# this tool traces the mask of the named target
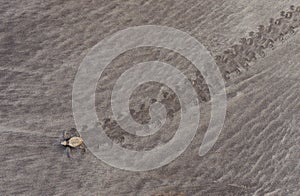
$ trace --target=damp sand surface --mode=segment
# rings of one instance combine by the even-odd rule
[[[284,20],[278,31],[272,31],[264,35],[274,40],[274,47],[266,47],[261,54],[261,48],[247,48],[256,53],[256,58],[250,58],[252,53],[239,53],[234,57],[229,55],[234,45],[240,45],[243,38],[249,39],[249,32],[259,32],[258,26],[270,27],[270,18],[279,19],[281,11],[289,12],[291,5],[300,6],[300,2],[290,0],[276,1],[258,0],[249,2],[245,0],[155,1],[30,1],[15,1],[3,0],[0,4],[0,138],[0,195],[150,195],[162,192],[180,192],[191,195],[300,195],[300,164],[300,81],[300,37],[298,26],[293,33],[287,31],[290,21]],[[168,26],[187,32],[201,42],[215,58],[225,80],[228,105],[224,127],[214,147],[203,157],[198,157],[198,150],[209,122],[210,100],[209,94],[203,78],[185,58],[168,50],[153,48],[142,48],[128,51],[113,60],[106,71],[107,77],[100,79],[96,92],[96,106],[100,122],[111,139],[120,146],[137,150],[146,150],[169,141],[176,131],[180,108],[178,100],[171,90],[156,83],[143,84],[131,97],[130,107],[133,118],[138,122],[146,124],[149,120],[148,106],[156,99],[165,105],[169,111],[166,125],[156,135],[145,138],[135,137],[123,131],[114,120],[111,110],[106,100],[118,76],[133,64],[153,60],[164,61],[181,70],[195,82],[195,87],[201,103],[201,124],[193,141],[182,155],[164,167],[146,172],[133,172],[116,169],[99,160],[88,151],[84,154],[76,150],[72,151],[72,156],[68,159],[60,143],[63,129],[69,129],[75,126],[72,110],[72,87],[77,69],[89,50],[101,40],[113,33],[128,27],[147,24]],[[247,65],[240,61],[241,57],[248,58]],[[225,59],[233,60],[235,64],[228,63]]]

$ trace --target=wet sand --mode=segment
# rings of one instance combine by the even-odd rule
[[[291,5],[300,6],[300,1],[239,1],[235,0],[205,1],[55,1],[48,2],[31,1],[4,1],[0,2],[0,125],[1,129],[0,146],[0,195],[148,195],[169,191],[182,192],[189,195],[300,195],[300,167],[299,163],[300,155],[300,64],[300,42],[299,27],[295,28],[295,32],[289,33],[285,19],[279,30],[265,35],[274,38],[274,47],[266,47],[262,54],[260,49],[250,49],[257,53],[256,59],[249,57],[248,66],[239,61],[233,68],[229,62],[244,57],[241,53],[234,57],[229,57],[225,51],[231,50],[233,45],[240,43],[241,38],[249,38],[249,31],[258,32],[259,25],[269,26],[270,18],[278,19],[282,10],[289,11]],[[105,102],[118,76],[131,65],[144,61],[155,60],[166,62],[181,70],[189,77],[196,75],[195,87],[201,103],[201,124],[193,141],[182,155],[164,167],[152,171],[142,172],[133,172],[116,169],[97,159],[89,151],[83,154],[78,150],[72,151],[72,158],[67,158],[63,147],[59,145],[63,130],[75,127],[72,110],[72,86],[78,67],[87,53],[96,43],[115,32],[128,27],[148,24],[169,26],[187,32],[204,44],[216,61],[224,77],[228,100],[228,105],[224,128],[214,147],[203,157],[198,157],[198,151],[209,121],[210,101],[209,93],[203,78],[187,60],[179,55],[164,49],[150,48],[142,48],[126,52],[115,59],[106,71],[108,78],[100,79],[96,93],[96,106],[100,122],[104,125],[108,136],[121,146],[131,149],[144,150],[169,141],[176,129],[180,106],[177,98],[170,93],[161,100],[159,92],[162,86],[157,84],[144,85],[131,97],[130,106],[134,118],[137,122],[144,123],[149,121],[149,105],[152,99],[160,100],[171,112],[163,130],[153,137],[137,138],[124,132],[114,121],[109,104]],[[281,32],[286,32],[281,39]]]

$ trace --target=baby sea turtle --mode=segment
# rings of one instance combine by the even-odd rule
[[[80,148],[85,152],[85,146],[83,140],[78,132],[75,128],[70,129],[72,130],[66,131],[64,129],[63,134],[63,140],[60,144],[66,147],[66,152],[68,157],[70,157],[71,149]]]

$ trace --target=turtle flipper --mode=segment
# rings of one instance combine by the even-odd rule
[[[70,147],[66,147],[66,153],[68,158],[70,158],[71,150],[71,148]]]
[[[63,130],[63,139],[66,140],[70,139],[72,137],[69,131]]]
[[[86,147],[87,148],[85,144],[83,142],[80,146],[80,148],[83,155],[86,151]]]
[[[69,130],[71,137],[81,137],[79,133],[76,128],[72,128]]]

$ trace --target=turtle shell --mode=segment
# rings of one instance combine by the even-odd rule
[[[72,147],[76,147],[80,146],[83,142],[82,138],[80,137],[73,137],[69,139],[68,144],[68,145]]]

